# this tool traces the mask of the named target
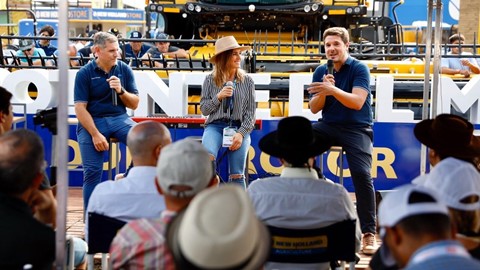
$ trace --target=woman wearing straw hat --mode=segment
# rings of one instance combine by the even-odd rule
[[[216,160],[218,152],[222,146],[228,147],[227,152],[229,163],[229,182],[239,183],[246,189],[245,177],[244,173],[247,154],[251,142],[250,134],[254,127],[256,106],[255,101],[255,88],[253,80],[241,68],[241,52],[251,48],[248,46],[240,46],[232,35],[216,40],[215,47],[215,54],[209,61],[214,64],[213,72],[207,76],[203,84],[201,93],[200,108],[203,115],[208,116],[202,140],[202,143],[210,153],[212,161]]]

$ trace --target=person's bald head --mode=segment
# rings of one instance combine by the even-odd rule
[[[171,136],[167,127],[160,123],[152,121],[143,121],[132,127],[127,136],[127,145],[130,151],[135,166],[156,166],[156,164],[161,148],[171,143]]]

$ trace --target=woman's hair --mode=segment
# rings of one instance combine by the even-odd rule
[[[478,235],[480,232],[480,209],[475,210],[471,211],[466,211],[455,209],[449,207],[449,211],[452,221],[455,225],[457,229],[460,234],[469,235]],[[463,203],[474,203],[479,200],[478,196],[472,195],[462,200]]]
[[[212,74],[213,74],[213,78],[214,82],[217,87],[222,87],[224,83],[228,81],[229,80],[227,70],[227,65],[231,58],[234,50],[229,50],[219,54],[214,58],[216,58],[215,63]],[[238,68],[235,76],[238,81],[243,81],[243,80],[245,76],[245,71],[240,68]]]

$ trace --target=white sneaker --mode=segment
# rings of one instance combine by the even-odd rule
[[[378,248],[376,241],[376,239],[375,234],[371,233],[365,233],[364,235],[363,233],[362,244],[362,252],[367,255],[373,255],[376,251]]]

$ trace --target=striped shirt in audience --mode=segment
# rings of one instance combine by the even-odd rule
[[[166,210],[162,212],[160,219],[142,219],[134,220],[126,224],[118,233],[115,237],[110,247],[110,258],[114,269],[126,268],[127,269],[175,269],[173,258],[166,244],[165,235],[167,226],[176,214],[176,212]]]

